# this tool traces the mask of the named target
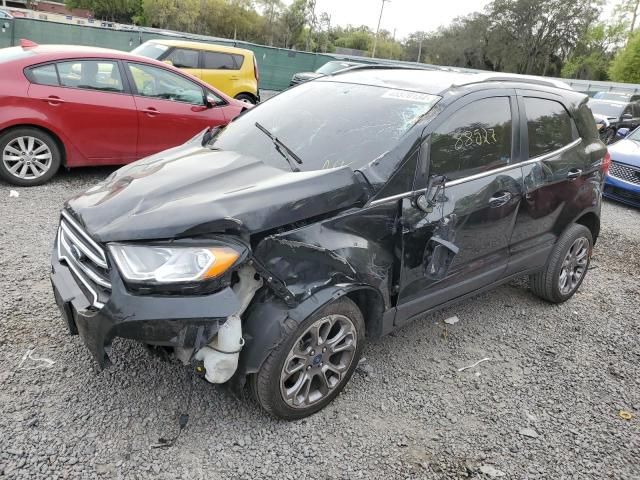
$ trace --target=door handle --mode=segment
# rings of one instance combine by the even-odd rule
[[[231,76],[230,79],[233,80],[238,80],[241,78],[238,76]]]
[[[580,169],[575,169],[575,168],[568,171],[567,176],[568,179],[573,180],[577,179],[582,174],[582,170]]]
[[[513,195],[509,192],[498,192],[492,196],[489,200],[489,206],[492,208],[496,208],[504,205],[510,201]]]
[[[41,100],[50,104],[51,105],[55,106],[66,102],[59,97],[54,95],[52,95],[45,98],[42,98]]]
[[[149,108],[143,109],[143,111],[144,113],[150,116],[155,116],[159,114],[160,113],[156,108],[152,107],[147,107]]]

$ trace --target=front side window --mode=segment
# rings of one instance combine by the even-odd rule
[[[119,68],[117,62],[109,61],[87,60],[61,62],[56,64],[61,85],[67,87],[96,90],[108,92],[123,92],[124,90]]]
[[[205,51],[204,56],[203,69],[222,70],[236,70],[240,68],[236,66],[236,62],[233,55],[217,52]],[[241,54],[235,56],[242,58]]]
[[[443,175],[451,180],[464,177],[507,165],[511,157],[512,119],[510,101],[509,97],[494,97],[475,101],[458,110],[432,133],[430,152],[431,168],[429,173]]]
[[[149,65],[139,64],[128,64],[130,70],[133,77],[137,93],[141,96],[174,101],[198,105],[204,105],[203,90],[199,85],[186,79],[181,76],[167,70]]]
[[[54,64],[50,64],[37,67],[31,68],[28,74],[29,79],[34,83],[42,85],[55,86],[59,86],[58,75]]]
[[[170,61],[174,67],[179,68],[191,69],[195,69],[199,68],[199,52],[195,50],[186,49],[178,48],[174,48],[168,55],[164,60]]]
[[[536,157],[559,149],[571,143],[574,139],[574,131],[571,118],[563,105],[556,101],[541,98],[525,97],[524,99],[527,121],[528,140],[529,152],[529,158]]]

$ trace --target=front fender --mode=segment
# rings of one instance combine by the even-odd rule
[[[299,325],[324,306],[347,294],[358,291],[376,290],[367,285],[357,284],[341,284],[331,286],[316,292],[305,300],[291,309],[281,300],[273,295],[267,288],[263,288],[255,297],[245,316],[243,326],[243,336],[245,343],[240,356],[239,365],[237,373],[241,377],[258,372],[263,363],[271,352],[285,340],[285,325],[294,326]]]

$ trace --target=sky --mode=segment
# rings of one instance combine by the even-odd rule
[[[435,31],[438,27],[448,25],[456,17],[482,10],[489,2],[489,0],[456,0],[452,1],[434,0],[392,0],[385,3],[381,24],[381,28],[393,32],[396,28],[396,38],[400,39],[415,31]],[[316,0],[316,14],[326,12],[330,14],[332,25],[367,25],[375,32],[379,16],[382,0]]]

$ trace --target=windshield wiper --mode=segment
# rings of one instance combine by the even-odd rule
[[[263,126],[259,123],[255,121],[255,126],[267,136],[271,139],[276,149],[287,161],[290,167],[293,172],[299,172],[300,170],[293,162],[301,165],[303,162],[298,156],[279,139]]]

